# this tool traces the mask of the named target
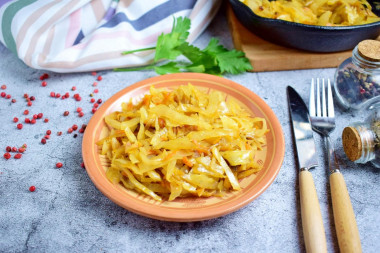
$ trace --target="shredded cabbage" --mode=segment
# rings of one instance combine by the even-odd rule
[[[264,118],[253,117],[233,100],[226,100],[222,93],[213,90],[208,94],[189,84],[180,86],[175,90],[171,91],[150,87],[150,91],[138,104],[134,104],[130,101],[122,104],[122,111],[113,112],[105,117],[105,122],[109,129],[107,136],[96,143],[101,147],[101,153],[110,161],[110,165],[107,169],[106,176],[111,182],[147,195],[158,201],[165,199],[171,201],[179,197],[194,195],[200,197],[221,196],[232,190],[240,190],[239,180],[259,171],[262,167],[257,164],[254,158],[257,151],[261,150],[266,141],[265,134],[269,131]]]

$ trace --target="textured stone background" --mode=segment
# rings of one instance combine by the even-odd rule
[[[90,73],[70,74],[51,74],[47,87],[41,87],[38,77],[44,72],[28,68],[0,44],[0,83],[8,86],[7,90],[18,102],[12,105],[8,99],[0,98],[1,127],[0,132],[0,148],[4,153],[6,145],[19,146],[27,142],[28,148],[21,160],[0,158],[0,252],[142,252],[237,252],[305,252],[300,221],[299,192],[286,97],[286,85],[292,85],[307,100],[311,77],[333,78],[335,69],[327,69],[258,73],[250,73],[225,77],[246,86],[265,100],[275,112],[282,125],[286,141],[286,152],[283,165],[275,181],[262,195],[247,206],[227,216],[202,222],[184,223],[169,223],[142,217],[117,206],[97,190],[81,166],[81,135],[75,138],[65,132],[71,125],[87,123],[91,116],[89,98],[84,95],[92,92],[95,79]],[[356,216],[364,252],[379,252],[380,248],[380,189],[379,170],[369,165],[358,166],[346,160],[341,149],[341,131],[349,122],[362,120],[369,112],[343,112],[337,109],[337,127],[332,136],[334,144],[342,158],[342,171],[346,181]],[[334,229],[329,188],[325,166],[312,171],[321,205],[329,252],[338,252],[337,240]],[[136,82],[157,75],[152,72],[115,73],[111,71],[100,71],[104,81],[99,82],[97,98],[105,100],[121,89]],[[204,46],[212,36],[219,37],[225,46],[233,48],[223,9],[207,30],[195,43],[199,46]],[[23,120],[23,109],[30,109],[31,114],[42,112],[50,119],[49,123],[38,122],[34,125],[25,125],[21,132],[11,120],[16,116]],[[65,101],[49,98],[50,91],[65,93],[75,85],[83,98],[81,102],[75,102],[72,98]],[[27,108],[23,96],[24,92],[35,96],[36,100],[31,108]],[[48,128],[53,131],[52,137],[45,146],[39,142]],[[78,118],[74,111],[80,105],[86,113],[84,118]],[[324,164],[323,149],[318,147],[320,164]],[[38,189],[32,193],[28,191],[30,185],[35,185]],[[54,166],[59,161],[65,165],[59,169]],[[61,116],[65,110],[71,111],[68,117]],[[56,136],[56,131],[64,131],[61,137]]]

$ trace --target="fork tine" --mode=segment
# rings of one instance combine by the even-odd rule
[[[328,84],[328,96],[327,94],[328,98],[328,117],[333,117],[331,118],[335,117],[334,108],[333,98],[332,93],[330,79],[327,80]]]
[[[309,112],[310,116],[316,116],[315,104],[315,100],[314,89],[315,91],[314,82],[314,78],[312,78],[311,83],[310,93],[309,100]]]
[[[320,87],[319,78],[317,78],[317,116],[320,117],[321,117],[321,108],[320,93]]]
[[[322,115],[323,117],[327,117],[327,111],[326,106],[327,108],[326,99],[326,93],[325,84],[325,80],[323,77],[322,82]]]

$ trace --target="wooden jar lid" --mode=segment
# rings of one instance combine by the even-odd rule
[[[362,149],[362,142],[359,134],[357,130],[353,127],[345,127],[342,133],[342,139],[343,147],[344,151],[349,159],[352,161],[356,161],[357,160],[361,157]]]
[[[357,48],[360,55],[361,56],[367,60],[376,62],[380,62],[380,41],[374,40],[364,40],[359,43]]]

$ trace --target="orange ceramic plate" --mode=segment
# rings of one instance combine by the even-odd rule
[[[273,181],[279,172],[284,156],[284,138],[280,123],[270,107],[258,96],[248,89],[234,82],[224,78],[205,74],[181,73],[154,77],[141,81],[118,92],[102,105],[89,122],[84,135],[82,147],[83,157],[86,169],[91,179],[98,189],[106,196],[121,207],[144,216],[160,220],[185,222],[202,220],[214,218],[230,213],[246,205],[259,196]],[[112,184],[106,177],[105,172],[109,162],[100,155],[96,142],[102,137],[102,131],[105,127],[104,117],[115,110],[121,111],[121,102],[128,102],[130,98],[138,99],[148,92],[151,84],[158,88],[164,87],[171,89],[181,85],[186,85],[190,83],[202,90],[218,90],[224,93],[227,99],[234,99],[254,115],[265,118],[270,131],[266,134],[267,144],[255,157],[263,164],[263,168],[259,173],[240,180],[242,190],[229,193],[223,197],[195,198],[178,198],[171,202],[167,201],[159,202],[154,200],[148,196],[125,189],[121,186]]]

